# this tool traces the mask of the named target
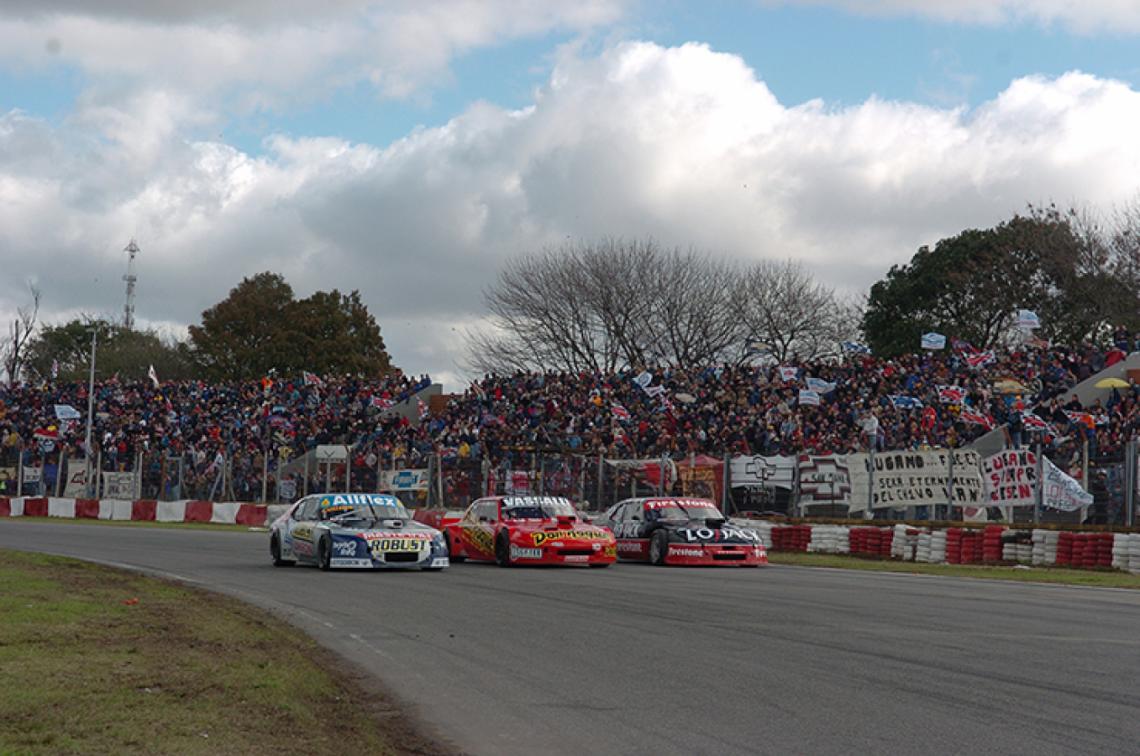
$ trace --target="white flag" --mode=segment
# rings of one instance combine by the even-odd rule
[[[931,332],[922,335],[921,340],[921,348],[929,350],[940,350],[945,348],[946,342],[946,336],[937,333]]]
[[[820,395],[818,392],[806,389],[801,389],[799,392],[799,396],[798,400],[800,405],[820,406]]]
[[[1093,505],[1094,498],[1091,493],[1084,491],[1080,483],[1057,467],[1053,462],[1046,457],[1045,461],[1043,503],[1046,508],[1063,511],[1073,511]]]
[[[62,421],[68,421],[79,420],[82,416],[80,412],[72,406],[67,404],[56,404],[54,407],[56,418]]]
[[[1030,330],[1040,328],[1040,322],[1039,317],[1035,312],[1024,309],[1020,309],[1017,315],[1017,327]]]
[[[153,365],[150,365],[148,371],[148,377],[152,382],[156,389],[160,387],[160,382],[154,367]]]

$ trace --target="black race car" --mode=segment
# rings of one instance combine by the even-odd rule
[[[766,550],[759,533],[751,529],[728,524],[722,513],[710,500],[665,497],[627,499],[611,507],[596,524],[609,528],[616,534],[618,559],[630,561],[647,561],[656,565],[729,565],[757,566],[768,564]]]

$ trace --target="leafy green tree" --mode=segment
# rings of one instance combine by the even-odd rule
[[[294,302],[293,290],[280,274],[265,272],[242,280],[225,299],[203,312],[201,325],[189,327],[190,342],[195,359],[209,377],[224,379],[251,379],[263,376],[272,368],[286,369],[292,366],[294,355],[299,346],[296,342],[296,333],[289,322],[290,307]]]
[[[1028,216],[1017,216],[991,229],[970,229],[938,242],[934,248],[921,247],[907,266],[892,266],[886,277],[872,287],[862,324],[866,340],[877,354],[891,355],[917,350],[922,333],[932,331],[964,339],[981,348],[989,348],[1007,337],[1020,307],[1036,311],[1043,321],[1043,335],[1053,338],[1084,339],[1098,319],[1087,300],[1087,289],[1095,280],[1079,263],[1090,256],[1092,239],[1084,239],[1075,232],[1070,220],[1059,213],[1040,212],[1033,208]]]
[[[201,325],[190,327],[190,349],[197,363],[207,376],[223,379],[255,379],[273,370],[286,374],[307,370],[319,373],[355,373],[376,374],[389,370],[390,363],[379,327],[361,300],[359,293],[317,292],[303,300],[296,300],[292,289],[280,274],[265,272],[241,281],[226,298],[203,313]]]
[[[27,365],[30,372],[43,380],[50,378],[53,362],[59,366],[59,380],[66,381],[84,380],[88,377],[92,331],[97,334],[96,376],[101,379],[116,375],[125,380],[141,380],[146,378],[150,365],[154,366],[162,380],[192,377],[194,369],[182,345],[171,339],[165,339],[153,330],[129,330],[116,323],[104,319],[85,316],[57,326],[44,326],[28,346]]]
[[[334,290],[330,292],[317,292],[291,306],[291,323],[297,329],[304,359],[299,368],[328,373],[357,374],[379,374],[390,369],[389,359],[378,325],[361,300],[359,292],[354,290],[348,295]]]

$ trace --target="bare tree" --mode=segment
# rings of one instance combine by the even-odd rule
[[[656,332],[647,335],[649,361],[679,365],[694,365],[709,364],[724,359],[733,347],[741,343],[743,336],[740,318],[735,310],[732,293],[741,274],[736,265],[704,256],[690,249],[687,253],[674,250],[665,254],[656,268],[646,274],[647,290],[654,292],[651,326]]]
[[[744,326],[748,340],[765,344],[774,357],[781,361],[797,356],[806,360],[835,354],[842,340],[852,339],[860,323],[859,306],[855,301],[840,301],[833,290],[815,281],[801,264],[789,260],[781,262],[760,261],[747,270],[735,288],[736,310]]]
[[[32,301],[29,306],[17,308],[16,316],[10,323],[8,340],[2,346],[4,366],[10,386],[15,385],[19,378],[26,356],[26,348],[36,329],[42,290],[30,282],[28,286]]]
[[[596,244],[564,245],[508,262],[495,284],[484,293],[495,330],[469,334],[469,365],[484,373],[531,369],[587,370],[609,372],[628,366],[711,364],[721,359],[741,338],[739,323],[732,310],[733,267],[693,251],[664,250],[654,242],[610,239]]]

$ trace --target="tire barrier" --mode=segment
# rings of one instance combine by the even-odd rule
[[[821,524],[811,526],[811,536],[807,548],[808,552],[835,554],[849,553],[849,535],[847,526]]]
[[[0,516],[13,517],[47,517],[69,519],[92,519],[128,521],[187,522],[263,526],[269,523],[270,507],[263,505],[193,500],[184,500],[167,502],[151,500],[75,499],[48,497],[16,497],[12,498],[0,498]]]
[[[987,564],[995,564],[1003,561],[1003,543],[1002,536],[1005,529],[1002,525],[988,525],[983,529],[982,544],[982,561]]]
[[[806,552],[811,538],[813,526],[809,525],[774,526],[771,531],[771,551],[791,551]]]
[[[946,531],[942,530],[931,533],[931,539],[929,561],[933,563],[941,564],[946,562],[947,548],[947,536]]]
[[[919,539],[923,533],[921,529],[903,524],[898,524],[893,527],[890,551],[890,556],[906,561],[917,561],[917,551]]]
[[[1059,533],[1055,531],[1036,529],[1032,531],[1032,556],[1031,563],[1036,566],[1050,566],[1056,564]]]
[[[894,532],[891,528],[867,527],[852,527],[849,532],[850,554],[887,558],[891,557],[891,548]]]
[[[1116,569],[1125,570],[1129,570],[1129,534],[1117,533],[1114,537],[1112,549],[1112,561],[1111,566]]]

